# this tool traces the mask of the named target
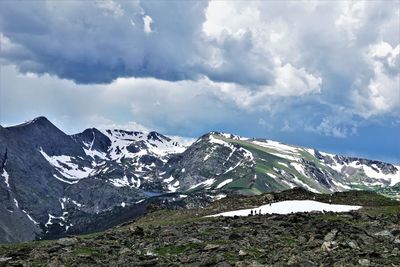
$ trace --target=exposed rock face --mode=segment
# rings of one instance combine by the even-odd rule
[[[90,144],[89,147],[90,145],[91,150],[99,151],[100,152],[107,153],[107,152],[111,145],[111,140],[104,134],[95,128],[89,128],[91,129],[87,129],[81,133],[72,136],[73,139],[78,142],[84,147],[85,145]]]
[[[167,176],[175,178],[169,183],[172,184],[178,182],[180,190],[183,191],[187,190],[209,179],[213,179],[214,181],[227,179],[225,175],[230,171],[234,171],[237,178],[243,177],[250,174],[254,163],[249,155],[248,151],[235,144],[229,144],[213,138],[212,134],[208,134],[201,137],[184,152],[170,159],[169,164],[171,168],[167,169]],[[201,184],[199,188],[203,188]],[[238,167],[237,170],[233,168]]]
[[[34,220],[38,222],[47,220],[46,216],[48,212],[55,213],[61,209],[53,204],[58,202],[58,196],[63,195],[63,184],[56,179],[50,179],[53,175],[53,170],[47,161],[43,158],[38,150],[28,142],[15,136],[14,132],[0,127],[0,162],[2,162],[0,189],[2,192],[0,206],[1,214],[0,219],[1,231],[6,234],[0,236],[0,242],[7,242],[27,240],[34,238],[35,234],[40,232],[40,228],[29,218],[35,218]]]
[[[81,146],[70,136],[64,133],[50,122],[47,118],[43,117],[38,117],[31,121],[23,124],[12,127],[8,127],[7,130],[13,135],[15,139],[22,140],[37,149],[41,149],[47,154],[52,156],[69,155],[74,155],[84,157],[86,156]]]
[[[92,151],[106,153],[111,144],[110,139],[99,131],[95,129],[89,129],[80,134],[73,136],[68,136],[53,125],[46,118],[40,117],[28,123],[8,128],[0,127],[0,172],[1,176],[0,185],[0,242],[13,242],[31,240],[38,236],[47,235],[72,230],[76,220],[81,220],[81,216],[92,217],[90,221],[97,217],[98,213],[107,212],[111,209],[124,203],[133,204],[145,198],[144,193],[135,188],[114,186],[106,180],[113,176],[105,177],[91,171],[100,159],[97,155],[85,154],[85,144],[89,143]],[[81,211],[85,214],[75,215],[77,211]],[[119,171],[115,169],[114,174]]]

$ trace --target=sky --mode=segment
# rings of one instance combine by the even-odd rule
[[[0,5],[0,125],[7,126],[26,121],[38,116],[45,116],[67,133],[76,133],[90,127],[155,130],[165,134],[195,137],[211,131],[228,132],[250,137],[266,138],[345,155],[371,158],[400,164],[400,1],[154,1],[103,0],[89,1],[19,1],[1,0]]]

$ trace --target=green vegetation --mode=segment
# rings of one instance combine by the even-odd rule
[[[280,241],[282,243],[287,246],[292,246],[297,244],[297,240],[291,237],[282,237]]]
[[[99,253],[95,248],[89,247],[80,247],[76,248],[73,252],[74,254],[79,255],[95,255]]]
[[[291,181],[290,174],[297,178],[296,179],[319,192],[329,193],[331,192],[314,179],[308,177],[298,171],[289,164],[293,161],[284,157],[292,155],[283,151],[278,151],[272,148],[265,147],[243,140],[236,140],[217,135],[213,135],[213,137],[235,145],[238,145],[248,150],[254,155],[255,165],[247,174],[246,171],[231,172],[224,177],[233,178],[234,181],[225,187],[247,195],[286,190],[291,187],[286,181]],[[335,180],[344,184],[356,190],[373,191],[390,198],[400,200],[400,184],[391,187],[373,186],[367,185],[363,183],[366,175],[362,172],[357,172],[344,178],[337,174],[330,168],[322,163],[305,149],[298,147],[299,157],[306,161],[307,164],[318,170],[331,175]],[[288,176],[284,179],[278,178],[283,175],[278,173],[273,168],[281,170]],[[281,158],[279,155],[283,155]]]
[[[284,165],[289,165],[291,161],[273,154],[278,151],[245,141],[231,139],[219,136],[212,136],[224,141],[239,145],[251,152],[255,158],[256,165],[255,167],[255,171],[247,176],[236,180],[229,185],[229,188],[235,189],[239,188],[244,189],[250,189],[243,191],[252,194],[260,194],[264,192],[281,191],[289,188],[289,185],[281,180],[272,177],[267,173],[276,174],[274,167],[284,171],[295,176],[302,182],[313,188],[314,188],[322,192],[327,191],[319,185],[319,184],[295,170]],[[310,153],[301,150],[301,155],[303,155],[318,166],[325,169],[328,167],[321,165]],[[254,178],[255,173],[257,177],[256,181],[251,182]],[[281,151],[279,151],[280,154],[286,154]]]

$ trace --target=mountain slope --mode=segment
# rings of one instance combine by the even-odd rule
[[[288,189],[296,187],[302,187],[310,191],[324,193],[356,189],[369,189],[376,190],[393,187],[400,182],[400,167],[391,164],[363,159],[339,156],[301,147],[286,145],[275,141],[245,138],[233,135],[214,132],[203,136],[199,139],[181,155],[175,157],[173,167],[167,174],[171,179],[171,184],[180,185],[175,190],[186,192],[200,189],[233,191],[243,194],[257,194]]]
[[[8,128],[0,127],[0,234],[0,242],[14,242],[34,239],[36,237],[50,237],[104,229],[124,220],[143,214],[148,204],[156,202],[167,207],[202,207],[215,200],[230,195],[253,195],[301,187],[313,192],[328,193],[356,189],[372,190],[396,198],[400,197],[400,167],[377,161],[339,156],[301,147],[285,145],[274,141],[248,138],[214,132],[202,136],[195,142],[183,145],[173,138],[154,132],[127,131],[118,129],[100,130],[91,128],[74,135],[66,135],[43,116],[26,123]]]
[[[168,149],[174,152],[180,148],[177,143],[154,132],[149,134],[137,133],[139,140],[133,141],[119,139],[119,135],[114,137],[114,132],[108,131],[104,134],[96,129],[89,129],[80,134],[70,136],[65,134],[42,116],[29,122],[17,126],[0,129],[0,191],[2,192],[0,200],[0,233],[0,242],[11,242],[31,240],[38,236],[51,236],[69,232],[75,232],[81,229],[91,230],[103,227],[96,223],[96,218],[112,213],[113,217],[119,217],[124,211],[116,208],[131,205],[138,205],[142,201],[150,197],[149,193],[138,189],[140,181],[138,177],[155,166],[154,162],[162,165],[168,156]],[[138,141],[141,145],[140,153],[130,155],[120,144],[124,142],[134,143]],[[170,142],[167,146],[162,147],[162,140]],[[93,225],[86,228],[85,223]],[[118,134],[122,132],[115,130]]]

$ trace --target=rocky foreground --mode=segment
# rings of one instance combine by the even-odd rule
[[[133,222],[122,225],[106,232],[80,236],[73,236],[51,241],[41,241],[3,246],[0,247],[0,266],[7,266],[400,266],[400,204],[375,195],[361,193],[357,196],[344,193],[335,196],[323,195],[314,195],[310,193],[292,191],[284,194],[269,194],[256,197],[242,197],[222,199],[203,209],[179,210],[154,209],[147,215]],[[344,213],[301,213],[285,215],[259,215],[243,217],[226,217],[208,218],[203,216],[228,209],[229,206],[247,207],[287,198],[309,198],[310,194],[320,200],[328,199],[334,203],[358,204],[367,198],[368,206],[356,212]]]

